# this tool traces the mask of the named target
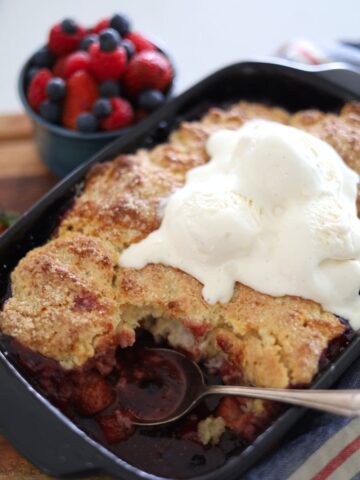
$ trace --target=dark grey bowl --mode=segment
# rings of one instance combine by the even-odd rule
[[[104,147],[109,143],[118,138],[127,134],[134,129],[137,125],[109,132],[83,133],[67,129],[57,125],[52,124],[44,119],[29,106],[26,96],[26,75],[28,70],[31,65],[34,55],[32,55],[22,68],[19,76],[18,87],[19,95],[22,103],[33,124],[34,130],[34,137],[41,159],[55,175],[61,177],[65,176]],[[174,89],[174,79],[166,92],[167,101],[171,97]],[[172,59],[168,55],[163,48],[158,47],[158,43],[156,42],[158,49],[170,60],[174,70],[174,78],[176,73]]]

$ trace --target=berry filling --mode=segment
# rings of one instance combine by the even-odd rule
[[[179,366],[148,348],[159,345],[148,332],[138,329],[135,347],[111,350],[99,357],[93,359],[80,369],[64,371],[58,363],[28,349],[9,337],[3,339],[6,349],[14,361],[40,391],[88,434],[126,461],[153,474],[182,478],[205,473],[221,466],[229,456],[244,449],[262,432],[266,429],[285,407],[273,402],[265,402],[237,397],[216,398],[210,397],[201,402],[195,409],[178,421],[168,425],[156,427],[137,427],[131,421],[135,419],[155,420],[175,410],[186,390],[185,378]],[[239,379],[234,367],[225,361],[219,368],[201,365],[207,384],[220,384],[223,380],[238,383]],[[320,368],[338,356],[354,335],[350,329],[345,334],[331,342],[322,357]],[[227,428],[216,445],[212,443],[204,444],[201,426],[215,421],[222,418]],[[170,348],[164,341],[160,346]]]

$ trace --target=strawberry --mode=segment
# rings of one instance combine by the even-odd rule
[[[84,415],[93,415],[103,410],[114,402],[114,393],[104,378],[99,373],[91,372],[83,379],[78,387],[77,403],[79,411]]]
[[[155,51],[144,51],[135,55],[130,61],[124,76],[124,85],[129,95],[134,96],[144,89],[155,89],[164,92],[169,85],[173,77],[173,70],[169,61],[162,53]]]
[[[88,53],[83,51],[78,51],[69,55],[66,59],[64,66],[64,70],[63,74],[65,79],[69,78],[72,75],[77,71],[82,70],[88,71],[90,66],[90,58]]]
[[[153,50],[151,51],[156,50],[156,48],[152,42],[151,42],[142,35],[139,33],[135,32],[131,32],[126,35],[125,34],[125,39],[130,40],[134,45],[136,52],[138,53],[142,51]]]
[[[76,129],[76,120],[80,113],[90,111],[94,102],[98,96],[98,91],[97,84],[93,78],[88,72],[82,71],[78,71],[69,78],[67,85],[67,95],[64,101],[63,115],[62,120],[64,127],[71,129]]]
[[[123,414],[120,410],[116,410],[110,415],[104,415],[97,418],[97,422],[98,422],[108,443],[111,444],[117,443],[128,438],[134,431],[134,427],[130,419]]]
[[[109,27],[110,25],[110,19],[108,18],[106,18],[101,20],[91,29],[92,34],[93,33],[99,34],[102,30],[103,30]]]
[[[49,35],[48,45],[50,49],[54,54],[59,56],[64,55],[71,53],[76,50],[78,46],[80,41],[86,33],[85,29],[77,24],[72,20],[66,19],[59,23],[58,23],[51,28]]]
[[[38,111],[40,106],[42,102],[48,98],[46,90],[47,85],[49,81],[52,77],[52,73],[46,68],[42,68],[33,77],[28,89],[27,95],[28,101],[31,107],[36,111]]]
[[[58,58],[53,68],[53,72],[54,76],[59,77],[64,79],[65,77],[64,73],[65,67],[66,62],[69,55],[65,55]]]
[[[104,130],[108,131],[123,128],[133,123],[134,117],[134,113],[132,108],[129,102],[122,98],[118,97],[114,97],[110,99],[112,106],[112,113],[100,121],[100,127]]]
[[[99,41],[91,45],[89,49],[90,61],[90,70],[98,81],[110,80],[116,80],[120,78],[126,69],[127,57],[125,49],[121,46],[116,47],[113,51],[106,52],[100,49]]]

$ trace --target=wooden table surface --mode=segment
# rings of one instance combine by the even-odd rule
[[[38,156],[32,136],[32,130],[30,122],[26,115],[14,115],[0,116],[0,209],[22,212],[26,211],[34,202],[40,198],[57,182],[57,178],[42,164]],[[45,480],[51,478],[40,472],[22,457],[14,449],[4,438],[0,436],[0,480]]]

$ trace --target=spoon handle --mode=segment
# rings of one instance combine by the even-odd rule
[[[215,394],[231,396],[239,396],[277,401],[281,402],[315,409],[345,416],[360,416],[360,390],[316,390],[294,389],[277,389],[234,386],[218,386],[210,386],[205,390],[204,395]]]

